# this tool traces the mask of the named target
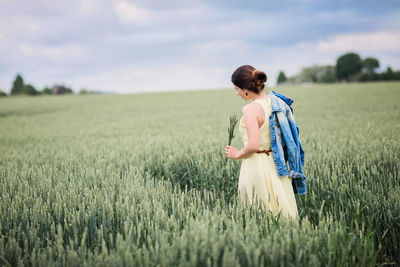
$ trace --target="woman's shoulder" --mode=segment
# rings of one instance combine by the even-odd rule
[[[261,103],[259,103],[255,101],[252,102],[244,106],[242,109],[243,114],[247,113],[256,114],[262,113],[264,112],[264,108]]]
[[[254,102],[249,103],[244,106],[243,105],[242,111],[245,112],[245,111],[247,112],[256,111],[261,108],[262,108],[257,102],[253,101]]]

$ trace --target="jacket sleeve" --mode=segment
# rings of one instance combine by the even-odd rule
[[[286,146],[285,146],[288,159],[289,168],[298,172],[300,169],[300,154],[298,151],[295,140],[294,139],[289,121],[285,114],[282,112],[277,112],[277,116],[282,133],[282,136],[285,142]]]
[[[294,117],[292,109],[288,109],[287,112],[287,116],[288,120],[291,130],[292,136],[298,151],[299,156],[298,154],[299,168],[298,170],[301,174],[302,172],[302,166],[304,166],[304,151],[300,140],[299,133],[299,129]]]
[[[286,164],[288,160],[288,156],[287,149],[285,139],[283,138],[282,131],[278,118],[276,118],[277,133],[280,137],[279,141],[280,140],[281,141],[280,144],[283,151],[284,159]]]

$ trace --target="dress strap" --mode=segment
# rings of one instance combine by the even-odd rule
[[[270,111],[271,110],[272,112],[272,106],[271,99],[268,95],[267,97],[267,103]]]
[[[253,100],[258,103],[262,106],[262,107],[264,111],[264,114],[265,118],[264,122],[260,128],[264,127],[266,124],[268,119],[269,119],[268,117],[270,113],[269,110],[270,112],[270,107],[268,99],[264,99],[266,98],[262,99],[259,99]]]
[[[255,101],[257,102],[263,107],[265,116],[267,116],[267,115],[271,109],[271,105],[270,98],[268,97],[265,99],[256,99]]]

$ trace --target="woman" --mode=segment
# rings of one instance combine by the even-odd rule
[[[265,94],[263,90],[267,77],[265,73],[256,69],[249,65],[244,65],[235,70],[232,76],[232,81],[237,92],[240,97],[247,101],[251,100],[253,101],[243,107],[243,115],[240,121],[239,130],[244,142],[244,149],[238,150],[231,146],[226,146],[226,154],[228,158],[235,159],[242,159],[238,186],[239,194],[243,202],[248,202],[252,204],[256,202],[262,205],[276,215],[280,213],[287,218],[298,218],[298,211],[292,183],[288,175],[279,177],[271,151],[271,135],[269,122],[269,118],[272,112],[271,103],[271,98]]]

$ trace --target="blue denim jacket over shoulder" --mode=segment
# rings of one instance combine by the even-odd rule
[[[293,189],[295,194],[307,194],[305,176],[302,169],[304,165],[304,151],[299,136],[299,129],[295,121],[291,105],[294,101],[288,97],[272,91],[268,95],[271,100],[272,112],[269,118],[271,134],[271,146],[274,162],[279,176],[282,177],[287,175],[291,178]],[[289,169],[286,164],[286,163],[288,163]]]

